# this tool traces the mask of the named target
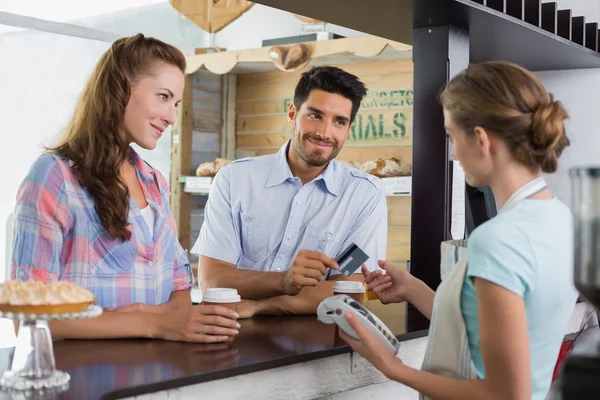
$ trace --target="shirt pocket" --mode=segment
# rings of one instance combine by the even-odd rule
[[[299,250],[308,250],[326,254],[334,240],[334,236],[333,233],[326,230],[320,229],[314,226],[306,226],[306,228]]]
[[[135,270],[135,262],[137,251],[131,240],[123,242],[112,237],[102,224],[88,221],[89,255],[90,270],[97,275],[113,275],[117,273],[132,272]]]
[[[258,217],[254,215],[242,212],[240,213],[241,219],[242,253],[245,258],[252,261],[259,261],[265,258],[268,254],[268,244],[270,236],[270,218],[266,217]]]

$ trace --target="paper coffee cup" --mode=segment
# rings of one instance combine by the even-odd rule
[[[336,281],[333,290],[334,295],[339,295],[344,294],[349,296],[361,304],[363,303],[364,294],[366,290],[362,282],[354,281]]]
[[[208,288],[205,292],[203,296],[203,302],[208,302],[216,304],[234,303],[238,303],[242,300],[236,289],[226,288]]]
[[[207,305],[215,305],[225,307],[230,309],[238,313],[239,303],[241,302],[241,298],[238,293],[236,289],[224,288],[210,288],[205,291],[202,301],[202,304]],[[233,336],[229,339],[233,341]]]

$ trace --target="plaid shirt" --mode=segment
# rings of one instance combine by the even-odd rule
[[[133,198],[129,197],[130,209],[128,219],[128,228],[132,234],[129,241],[122,242],[118,239],[113,239],[102,224],[94,207],[94,201],[85,188],[80,186],[68,159],[55,154],[45,153],[36,160],[19,189],[14,216],[14,234],[12,264],[12,278],[22,280],[33,279],[48,283],[60,280],[70,281],[92,292],[102,307],[120,307],[138,302],[157,305],[167,302],[172,292],[191,288],[193,280],[188,256],[178,242],[176,225],[168,203],[169,190],[164,177],[144,162],[134,150],[130,148],[130,160],[134,165],[146,200],[155,213],[154,237]]]

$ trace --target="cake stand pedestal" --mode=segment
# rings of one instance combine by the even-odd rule
[[[20,321],[16,345],[10,370],[4,372],[0,378],[0,388],[4,391],[33,392],[47,392],[62,391],[68,388],[70,377],[68,373],[56,369],[51,333],[47,321],[58,320],[66,320],[98,317],[102,312],[102,308],[97,305],[91,305],[85,310],[78,313],[56,314],[29,314],[5,312],[0,312],[0,317]]]

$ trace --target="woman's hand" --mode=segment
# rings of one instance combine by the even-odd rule
[[[363,326],[358,319],[350,313],[346,313],[345,317],[348,323],[355,331],[358,335],[361,341],[357,341],[351,338],[340,329],[340,337],[374,366],[389,378],[390,371],[402,365],[402,361],[395,356],[380,340]]]
[[[173,310],[168,313],[153,314],[155,326],[153,337],[166,340],[207,343],[213,343],[227,341],[239,333],[240,324],[237,321],[239,314],[225,307],[213,305],[199,305],[180,310]]]
[[[405,301],[409,301],[409,290],[415,283],[415,278],[405,269],[385,261],[379,260],[378,263],[380,268],[385,270],[385,274],[380,270],[370,272],[364,264],[362,267],[362,272],[369,287],[377,296],[383,304],[396,303]]]

